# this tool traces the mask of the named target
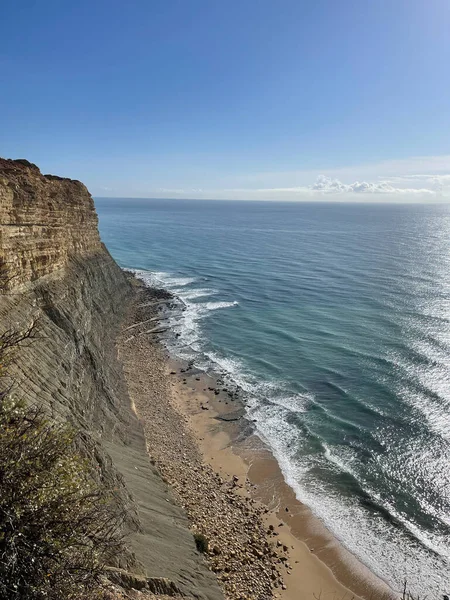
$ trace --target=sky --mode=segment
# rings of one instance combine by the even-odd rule
[[[29,159],[45,172],[82,180],[94,196],[287,200],[450,201],[450,0],[127,0],[23,0],[2,3],[0,26],[0,156]]]

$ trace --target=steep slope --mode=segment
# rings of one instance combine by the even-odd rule
[[[115,347],[115,339],[132,293],[126,279],[101,242],[93,200],[81,182],[41,174],[37,167],[27,162],[0,159],[0,272],[3,293],[0,297],[0,330],[25,328],[32,322],[37,322],[37,336],[32,343],[22,348],[13,368],[14,385],[13,392],[31,402],[41,402],[54,418],[66,419],[82,430],[85,440],[95,446],[92,457],[104,476],[119,487],[129,515],[129,540],[131,552],[124,557],[120,567],[153,578],[160,577],[169,578],[184,594],[198,598],[218,600],[222,597],[215,580],[196,551],[185,514],[171,499],[168,488],[148,459],[142,428],[132,409]]]

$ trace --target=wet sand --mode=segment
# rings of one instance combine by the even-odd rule
[[[345,597],[380,598],[391,595],[391,590],[345,549],[312,513],[308,507],[297,500],[293,491],[286,483],[277,462],[271,453],[252,431],[252,427],[244,417],[229,421],[223,419],[240,417],[240,401],[232,401],[226,391],[217,395],[207,388],[221,389],[212,377],[199,373],[188,374],[185,366],[180,367],[175,361],[171,361],[170,372],[178,366],[174,398],[179,411],[188,416],[190,426],[206,460],[222,474],[229,477],[235,474],[249,482],[252,497],[269,509],[264,519],[268,529],[271,524],[278,535],[274,537],[288,547],[292,571],[286,579],[287,590],[283,592],[282,597],[290,600],[317,597]],[[202,408],[208,406],[208,412]]]
[[[205,535],[210,545],[204,558],[216,574],[226,597],[232,599],[281,597],[286,600],[359,598],[380,599],[393,595],[390,589],[349,553],[295,496],[294,492],[285,482],[277,462],[254,432],[252,426],[243,415],[245,411],[237,393],[227,388],[219,379],[194,370],[191,366],[170,358],[158,339],[161,331],[156,318],[164,310],[164,300],[156,299],[148,289],[137,286],[137,301],[119,345],[132,400],[145,429],[149,454],[171,486],[176,499],[186,510],[194,531]]]

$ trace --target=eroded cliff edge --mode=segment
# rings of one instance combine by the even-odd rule
[[[205,566],[195,547],[184,512],[172,502],[168,488],[148,459],[142,428],[132,409],[115,346],[115,339],[132,293],[127,280],[100,240],[94,203],[86,187],[80,182],[43,174],[29,162],[0,159],[0,272],[2,287],[0,299],[0,326],[2,330],[26,328],[32,322],[38,322],[38,334],[35,340],[21,349],[14,366],[14,392],[28,401],[42,403],[54,418],[68,420],[81,430],[86,440],[93,445],[92,459],[106,477],[118,485],[129,516],[129,552],[119,567],[151,577],[163,577],[173,581],[178,589],[188,596],[213,600],[221,598],[215,579]]]

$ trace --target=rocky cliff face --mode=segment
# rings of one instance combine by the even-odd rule
[[[115,355],[114,340],[131,290],[123,274],[100,241],[94,204],[89,192],[80,182],[43,175],[35,165],[0,159],[0,263],[3,288],[0,305],[0,321],[3,329],[24,327],[32,321],[38,321],[37,339],[23,350],[14,372],[17,390],[29,400],[42,402],[55,413],[62,415],[85,428],[90,428],[100,434],[112,428],[116,423],[126,392]]]
[[[80,182],[49,175],[42,175],[37,167],[26,161],[13,161],[0,159],[0,216],[1,220],[0,245],[6,264],[6,273],[11,288],[15,288],[66,267],[71,257],[82,258],[104,253],[97,229],[97,219],[93,201],[86,187]]]
[[[54,418],[70,420],[94,449],[91,456],[105,476],[121,487],[123,501],[129,513],[130,547],[136,558],[126,554],[120,567],[139,572],[147,577],[170,577],[177,589],[194,598],[218,600],[221,596],[214,579],[204,566],[197,552],[184,513],[172,502],[167,487],[147,457],[142,428],[131,407],[115,345],[115,339],[131,295],[131,288],[124,275],[101,243],[93,200],[81,182],[41,174],[37,167],[27,162],[0,159],[0,271],[2,290],[0,297],[0,331],[25,328],[33,321],[38,324],[36,340],[21,349],[13,368],[14,392],[29,401],[43,404]],[[168,538],[177,540],[170,565],[163,560]],[[148,512],[148,498],[153,498],[155,510]]]

